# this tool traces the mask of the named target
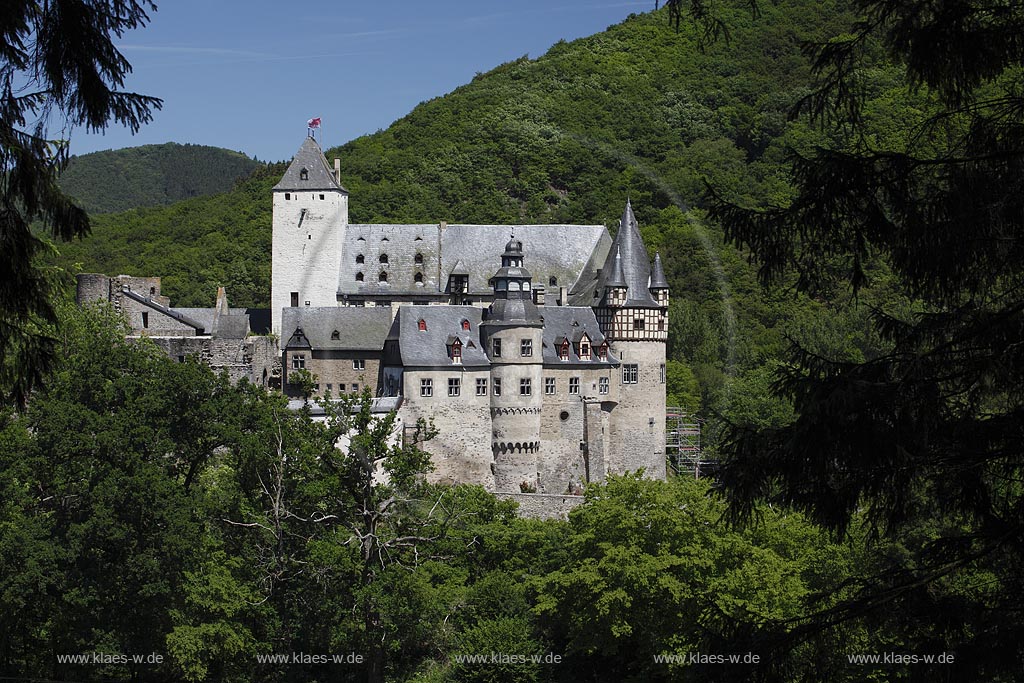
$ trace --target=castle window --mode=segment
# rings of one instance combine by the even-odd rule
[[[568,340],[564,340],[560,345],[559,350],[559,359],[562,361],[569,361],[569,344]]]
[[[532,386],[530,378],[521,378],[520,383],[520,396],[530,396],[532,392]]]
[[[354,393],[359,391],[359,384],[354,382],[351,386],[351,391]]]
[[[156,295],[156,288],[154,287],[150,287],[150,295],[151,297]]]
[[[352,366],[354,370],[365,370],[365,359],[352,359]]]
[[[381,271],[378,277],[379,282],[385,282],[385,284],[388,280],[388,276],[386,272],[382,271]]]
[[[522,339],[520,344],[521,354],[522,357],[532,357],[532,340],[528,339]]]
[[[666,382],[666,365],[661,363],[660,368],[660,383],[665,384]]]
[[[338,385],[339,389],[339,394],[345,392],[346,390],[346,385],[342,383]]]
[[[492,340],[492,357],[501,357],[501,338],[496,338]]]
[[[319,198],[320,200],[324,200],[325,199],[325,195],[323,194],[319,194]]]
[[[290,303],[291,307],[298,307],[298,292],[290,292]]]
[[[379,262],[383,264],[387,264],[389,261],[388,255],[386,253],[382,253],[379,257]]]
[[[603,342],[598,348],[598,358],[603,361],[606,361],[608,358],[608,346],[606,342]]]
[[[645,322],[643,318],[635,318],[634,320],[633,329],[636,330],[641,331],[645,329]]]
[[[476,378],[476,396],[487,396],[487,378]]]
[[[460,378],[454,377],[456,378],[448,378],[448,397],[456,397],[460,396],[461,388],[461,382]]]
[[[580,343],[579,355],[581,360],[591,360],[591,347],[588,341],[582,340]]]
[[[365,258],[363,254],[358,254],[356,257],[355,262],[358,264],[362,264],[365,262]]]
[[[421,397],[432,397],[432,379],[427,378],[420,380],[420,391]]]
[[[414,281],[419,284],[422,284],[423,280],[423,275],[421,272],[417,272],[414,277]]]
[[[609,387],[610,383],[608,377],[599,377],[599,394],[605,395],[609,393]]]
[[[553,276],[549,278],[549,286],[557,286],[557,277]]]
[[[471,328],[470,322],[466,319],[463,319],[461,325],[463,330],[470,330]]]
[[[358,282],[363,282],[364,280],[364,274],[361,272],[357,272],[355,276],[355,280]]]
[[[308,171],[305,167],[300,170],[300,179],[303,180],[308,180]]]
[[[456,339],[450,346],[450,356],[453,364],[461,364],[462,360],[462,345],[460,341]]]
[[[418,265],[422,265],[423,263],[423,256],[421,253],[417,253],[414,258],[414,263]]]
[[[552,377],[546,377],[544,383],[544,393],[547,395],[554,395],[556,392],[556,379]]]
[[[492,386],[493,396],[501,396],[501,378],[494,378],[493,381]]]
[[[142,312],[142,327],[144,328],[148,328],[149,319],[149,315],[148,312]]]
[[[292,369],[297,370],[305,369],[305,354],[296,354],[292,356]]]
[[[569,377],[569,384],[568,393],[571,395],[578,395],[580,392],[580,377]]]
[[[506,280],[502,279],[497,281],[497,285],[496,289],[499,291],[504,291],[508,289],[508,285]]]
[[[522,290],[525,291],[530,291],[531,289],[531,282],[527,280],[528,281],[523,281],[522,286]]]
[[[418,322],[418,330],[421,331],[426,331],[427,329],[427,324],[425,320],[421,318]]]
[[[665,322],[664,318],[660,318],[658,321],[658,331],[664,331],[665,327]]]
[[[334,330],[331,334],[331,340],[336,341],[340,340],[340,333],[338,330]]]
[[[285,193],[285,199],[287,200],[291,200],[291,196],[290,193]]]
[[[638,364],[624,364],[622,367],[622,384],[634,384],[638,383]]]

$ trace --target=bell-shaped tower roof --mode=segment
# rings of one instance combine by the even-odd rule
[[[540,314],[532,299],[532,275],[524,266],[522,242],[513,237],[506,245],[505,251],[502,256],[502,266],[491,279],[494,293],[494,298],[487,321],[491,323],[540,324]]]
[[[340,191],[347,194],[347,190],[341,186],[330,167],[317,142],[311,137],[307,137],[302,144],[280,182],[274,186],[273,191],[318,191],[327,190]]]

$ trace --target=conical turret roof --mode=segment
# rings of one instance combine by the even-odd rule
[[[623,286],[614,282],[621,276],[627,289],[625,306],[654,308],[659,306],[652,297],[648,287],[651,280],[651,271],[649,259],[630,203],[628,200],[621,219],[619,228],[601,272],[598,282],[598,292],[603,293],[607,286]]]
[[[669,287],[667,280],[664,273],[662,262],[660,257],[660,253],[656,253],[653,267],[653,271],[651,276],[650,289],[668,289]]]
[[[340,190],[347,194],[347,190],[340,185],[316,141],[311,137],[307,137],[299,149],[281,180],[273,189],[277,191],[301,191]]]

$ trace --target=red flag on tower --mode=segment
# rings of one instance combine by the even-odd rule
[[[312,129],[319,128],[321,124],[321,118],[319,117],[309,119],[307,123],[308,127]]]

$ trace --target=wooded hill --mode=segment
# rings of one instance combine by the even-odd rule
[[[189,144],[167,143],[98,152],[72,157],[60,179],[60,186],[90,214],[108,213],[143,207],[168,205],[181,200],[229,191],[238,179],[251,173],[262,164],[242,153],[215,147]]]
[[[866,324],[851,313],[822,315],[825,303],[762,293],[744,254],[723,242],[720,230],[702,220],[706,184],[748,205],[769,203],[786,195],[785,146],[813,144],[818,134],[786,115],[805,93],[810,73],[800,45],[838,33],[850,20],[841,3],[798,0],[764,4],[756,17],[738,0],[722,8],[731,35],[701,46],[692,26],[672,27],[663,11],[634,16],[598,35],[553,46],[543,57],[506,63],[444,96],[425,102],[387,129],[326,151],[328,158],[341,157],[342,180],[349,192],[352,222],[602,222],[614,230],[627,195],[632,199],[648,248],[661,251],[672,290],[669,400],[706,413],[737,410],[760,421],[785,418],[785,407],[751,398],[765,395],[771,373],[765,362],[779,357],[784,334],[811,338],[809,343],[844,356],[860,357],[870,345]],[[212,305],[217,285],[226,285],[233,305],[266,306],[270,296],[271,190],[285,167],[271,166],[244,180],[228,193],[97,218],[92,238],[62,247],[64,261],[88,271],[162,275],[165,293],[181,306]],[[899,80],[881,67],[874,74],[880,98],[899,90]]]

